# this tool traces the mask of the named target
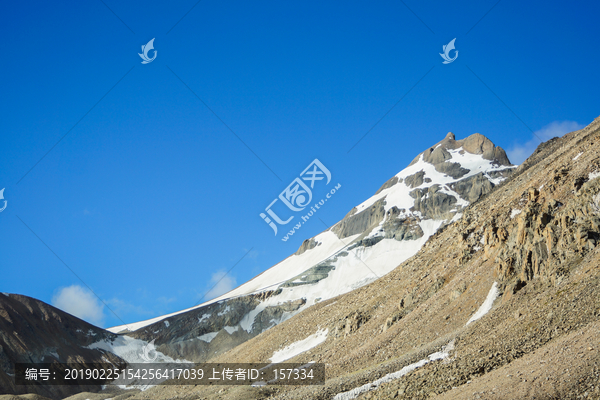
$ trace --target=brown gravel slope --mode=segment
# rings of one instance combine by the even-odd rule
[[[600,388],[597,377],[599,369],[600,353],[599,347],[600,329],[600,322],[596,321],[591,323],[583,328],[560,337],[539,349],[526,355],[515,361],[480,377],[467,384],[435,397],[437,399],[514,399],[523,397],[545,399],[563,399],[577,397],[576,393],[580,393],[583,398],[600,398]]]
[[[600,179],[588,179],[589,174],[600,170],[600,121],[600,117],[586,128],[545,143],[503,184],[466,210],[461,220],[448,226],[432,237],[419,253],[376,282],[313,307],[220,356],[214,361],[227,362],[265,362],[278,350],[321,329],[329,329],[328,339],[323,343],[289,361],[300,363],[313,361],[326,363],[328,380],[323,387],[270,387],[262,389],[231,387],[160,387],[147,391],[139,398],[280,399],[330,399],[337,394],[375,380],[423,358],[455,339],[455,349],[448,360],[433,362],[358,398],[423,399],[441,395],[451,398],[533,398],[598,398],[598,322],[600,318],[600,204]],[[488,315],[469,325],[464,325],[483,302],[494,282],[498,282],[501,295]],[[517,216],[512,210],[522,210]]]

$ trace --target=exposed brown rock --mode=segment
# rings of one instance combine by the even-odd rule
[[[382,191],[386,189],[391,187],[400,182],[402,182],[402,180],[399,180],[398,177],[394,176],[387,181],[379,188],[375,194],[379,194]]]
[[[318,242],[313,238],[308,239],[304,240],[302,244],[295,254],[299,255],[303,253],[308,250],[315,248],[318,244]]]

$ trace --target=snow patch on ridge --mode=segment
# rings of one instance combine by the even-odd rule
[[[206,342],[209,343],[217,336],[218,332],[211,332],[202,335],[196,338],[198,339]]]
[[[230,335],[239,330],[239,326],[232,327],[230,326],[225,326],[224,328]]]
[[[207,314],[203,314],[201,318],[200,316],[198,319],[198,323],[202,323],[202,322],[207,319],[212,315],[209,313],[205,313]]]

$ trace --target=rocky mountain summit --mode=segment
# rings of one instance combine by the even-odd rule
[[[464,207],[487,193],[514,171],[504,151],[482,135],[475,134],[458,141],[451,132],[444,139],[417,156],[409,166],[386,182],[375,195],[351,210],[343,220],[315,237],[305,240],[296,253],[252,280],[217,299],[188,310],[150,320],[109,329],[145,341],[155,340],[158,350],[170,357],[202,362],[219,355],[254,337],[316,304],[370,283],[389,272],[401,262],[415,254],[436,230],[459,217]]]

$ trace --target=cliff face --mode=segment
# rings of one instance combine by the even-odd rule
[[[323,387],[273,387],[261,394],[271,399],[390,399],[545,398],[599,398],[600,389],[600,247],[600,117],[586,128],[545,143],[506,180],[462,211],[462,217],[438,230],[414,256],[402,262],[390,273],[365,286],[314,306],[215,359],[219,362],[234,362],[238,360],[268,361],[277,352],[318,332],[327,331],[326,340],[287,361],[301,365],[310,361],[326,363],[327,381]],[[235,399],[241,392],[237,389],[188,388],[186,395]],[[151,391],[153,398],[168,398],[171,392]],[[382,207],[374,201],[368,207]],[[393,180],[388,188],[398,184]]]

